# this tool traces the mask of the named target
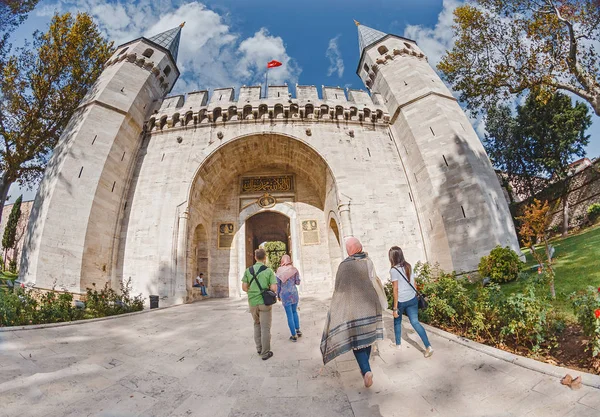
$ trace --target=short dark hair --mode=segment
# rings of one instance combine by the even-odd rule
[[[199,273],[200,277],[201,276],[205,275],[203,273]]]
[[[261,261],[266,260],[266,252],[264,249],[260,248],[258,249],[256,249],[254,253],[256,260],[257,260]]]

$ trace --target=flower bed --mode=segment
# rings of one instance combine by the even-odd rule
[[[93,288],[88,288],[82,300],[75,301],[73,296],[70,292],[48,291],[43,291],[27,287],[22,285],[14,289],[0,288],[0,327],[64,322],[109,316],[143,310],[144,304],[141,294],[137,296],[131,297],[131,285],[129,281],[121,286],[119,294],[107,285],[100,290],[96,290],[94,283]]]

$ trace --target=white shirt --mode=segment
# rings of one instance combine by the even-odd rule
[[[415,290],[409,285],[404,276],[406,275],[404,268],[397,266],[390,270],[390,278],[392,282],[397,281],[398,283],[398,302],[406,302],[412,300],[416,295]],[[411,284],[415,286],[414,276],[411,273],[410,280]],[[401,273],[397,271],[400,269]]]
[[[196,279],[196,283],[199,284],[203,283],[203,278],[202,278],[198,276]]]

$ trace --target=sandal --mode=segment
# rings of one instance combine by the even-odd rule
[[[262,356],[262,360],[267,360],[273,356],[273,352],[272,351],[268,351],[267,353]]]

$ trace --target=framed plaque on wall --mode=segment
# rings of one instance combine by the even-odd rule
[[[220,223],[218,226],[218,249],[231,249],[233,245],[234,236],[234,232],[235,228],[233,223]]]

